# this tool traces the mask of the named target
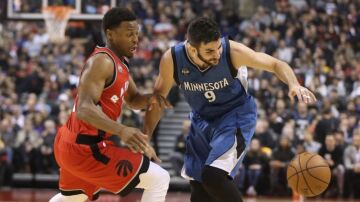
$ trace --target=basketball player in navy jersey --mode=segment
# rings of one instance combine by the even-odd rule
[[[173,47],[164,53],[160,63],[160,72],[153,91],[165,98],[174,83],[178,85],[192,109],[190,116],[191,128],[186,140],[186,151],[182,176],[190,180],[192,190],[191,197],[191,202],[242,202],[241,194],[233,182],[232,179],[238,169],[253,135],[255,129],[257,112],[254,98],[248,94],[246,79],[247,67],[268,71],[273,73],[289,87],[289,96],[292,100],[296,96],[299,101],[309,104],[316,101],[314,94],[299,84],[292,69],[284,62],[263,53],[254,51],[242,44],[220,36],[220,31],[216,23],[211,19],[202,17],[195,20],[189,25],[187,32],[187,41]],[[144,130],[146,134],[151,134],[160,117],[161,111],[157,109],[146,113]]]

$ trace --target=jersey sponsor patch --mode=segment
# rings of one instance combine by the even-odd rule
[[[181,71],[182,74],[185,75],[185,76],[190,74],[190,70],[187,68],[182,68]]]

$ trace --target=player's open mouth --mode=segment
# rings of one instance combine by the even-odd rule
[[[130,51],[133,53],[135,53],[137,48],[137,46],[133,46],[135,47],[130,48]]]

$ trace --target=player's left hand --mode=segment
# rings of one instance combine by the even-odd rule
[[[156,94],[152,94],[148,99],[147,110],[150,111],[156,107],[165,108],[163,109],[168,109],[172,108],[172,106],[168,100],[164,97],[162,95]]]
[[[311,104],[317,101],[316,97],[315,96],[311,91],[304,87],[300,85],[295,85],[293,86],[289,86],[289,91],[288,95],[293,103],[294,101],[294,100],[295,95],[298,99],[300,103],[301,102],[308,104]]]
[[[160,163],[162,162],[161,160],[156,154],[155,150],[149,145],[148,145],[146,149],[144,151],[144,155],[148,157],[150,160],[154,160],[156,163]]]

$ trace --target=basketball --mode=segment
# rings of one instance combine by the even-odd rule
[[[329,166],[325,160],[320,156],[316,154],[312,153],[305,152],[298,155],[292,160],[288,166],[287,171],[287,178],[289,187],[294,191],[302,195],[309,197],[315,196],[320,194],[325,191],[329,184],[331,177],[331,172]]]

